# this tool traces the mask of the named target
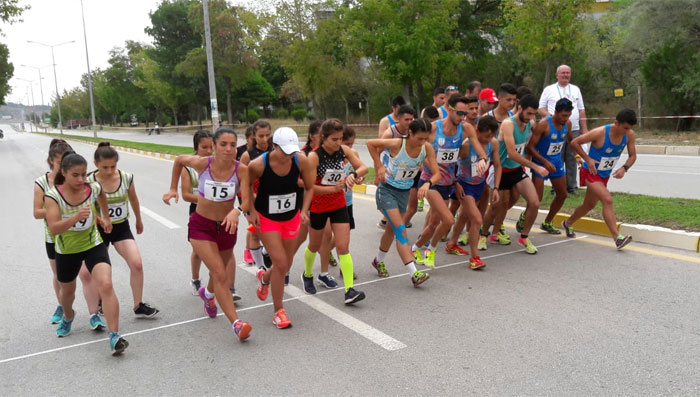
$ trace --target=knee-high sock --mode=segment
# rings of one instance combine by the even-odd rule
[[[353,280],[354,276],[353,271],[353,262],[350,254],[338,255],[341,270],[343,277],[343,279],[346,292],[348,289],[353,287]]]
[[[259,247],[255,249],[249,249],[250,252],[254,260],[257,267],[264,267],[264,263],[262,251],[262,246]]]
[[[307,277],[312,277],[313,275],[313,265],[315,261],[316,255],[316,253],[310,251],[307,246],[305,250],[304,255],[305,267],[304,271],[304,275]]]

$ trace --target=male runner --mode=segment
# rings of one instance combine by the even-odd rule
[[[475,96],[473,97],[478,97],[482,89],[482,87],[481,82],[475,80],[475,81],[470,82],[467,86],[467,88],[465,94],[466,97]]]
[[[405,100],[402,96],[397,96],[392,99],[391,107],[392,105],[392,112],[380,120],[378,131],[378,137],[381,137],[382,133],[388,128],[396,123],[398,116],[397,112],[400,106],[407,104]]]
[[[433,91],[433,101],[432,106],[437,109],[442,108],[446,101],[445,89],[442,87],[436,87]],[[445,118],[447,113],[445,109],[444,114],[440,114],[440,118]],[[421,113],[420,117],[425,117],[425,107]]]
[[[479,100],[479,104],[478,115],[479,117],[485,114],[490,111],[497,105],[498,99],[494,90],[490,88],[484,88],[478,96]]]

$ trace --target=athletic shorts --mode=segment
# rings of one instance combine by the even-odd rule
[[[445,186],[439,185],[434,185],[430,187],[430,190],[434,190],[438,192],[445,201],[449,200],[454,191],[454,185]],[[419,188],[424,184],[430,182],[427,180],[421,180],[420,185],[419,183]]]
[[[350,225],[350,229],[353,230],[355,229],[355,222],[353,212],[353,207],[354,206],[350,205],[346,207],[347,209],[349,220]]]
[[[48,259],[53,260],[55,260],[56,256],[55,245],[55,243],[53,243],[45,242],[45,246]]]
[[[300,216],[300,211],[297,211],[296,215],[291,219],[284,221],[276,221],[268,218],[259,213],[258,214],[260,222],[259,232],[263,233],[270,232],[276,232],[280,233],[282,239],[289,239],[296,238],[298,234],[301,223]]]
[[[72,282],[77,278],[83,262],[83,260],[90,274],[97,263],[108,263],[111,267],[111,263],[106,245],[100,244],[86,251],[72,254],[64,254],[56,253],[56,268],[57,278],[59,282],[66,283]]]
[[[197,207],[197,203],[190,203],[189,210],[189,215],[190,215],[195,212]]]
[[[420,184],[420,178],[422,174],[422,171],[419,171],[415,178],[414,178],[412,187],[410,188],[418,188]]]
[[[552,162],[557,171],[547,174],[549,176],[543,177],[537,173],[532,169],[532,176],[541,179],[546,180],[557,179],[566,175],[564,164],[562,161]],[[536,162],[535,162],[537,165],[542,165]]]
[[[348,217],[347,207],[344,206],[335,210],[317,213],[311,212],[310,215],[310,226],[315,230],[320,230],[324,229],[329,219],[332,224],[337,223],[350,223],[349,216]]]
[[[579,172],[580,180],[580,187],[586,187],[586,182],[601,182],[607,187],[608,182],[610,177],[603,178],[596,174],[592,174],[585,168],[581,167]]]
[[[498,190],[511,190],[517,183],[529,177],[522,168],[523,167],[519,167],[509,172],[502,172],[500,184]]]
[[[479,202],[483,193],[485,184],[484,180],[478,184],[470,184],[462,181],[458,181],[464,191],[465,194],[474,198],[475,202]]]
[[[98,225],[98,230],[106,247],[111,243],[113,244],[123,240],[134,240],[134,237],[132,233],[130,228],[129,221],[125,219],[125,221],[117,224],[113,224],[112,230],[110,234],[105,233],[103,229]]]
[[[384,184],[380,184],[377,189],[375,196],[376,205],[378,210],[387,210],[398,209],[400,213],[405,213],[409,201],[410,189],[403,190]]]
[[[237,240],[237,230],[233,234],[227,233],[220,221],[216,221],[208,219],[195,212],[190,217],[188,225],[188,240],[196,240],[211,241],[216,243],[219,251],[229,250],[233,248]]]
[[[449,200],[453,200],[458,201],[458,199],[456,193],[456,189],[453,189],[453,191],[449,198],[451,199]]]

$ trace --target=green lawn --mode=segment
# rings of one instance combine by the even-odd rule
[[[147,143],[128,141],[104,138],[97,138],[73,135],[49,133],[39,133],[39,135],[47,135],[59,138],[79,140],[93,142],[97,143],[105,141],[109,141],[112,146],[119,146],[136,149],[148,151],[165,153],[178,155],[183,154],[192,154],[193,150],[192,147],[187,147],[167,145]]]

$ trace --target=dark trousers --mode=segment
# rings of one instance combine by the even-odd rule
[[[577,173],[578,175],[577,163],[575,157],[576,153],[574,151],[567,142],[564,146],[563,153],[566,171],[567,188],[568,192],[577,188]],[[581,130],[572,130],[572,138],[576,138],[581,134]]]

